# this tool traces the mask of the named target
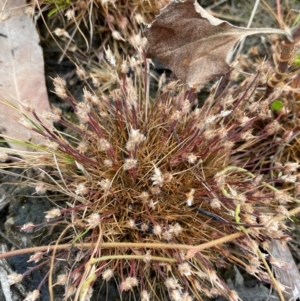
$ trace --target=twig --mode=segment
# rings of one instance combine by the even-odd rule
[[[153,243],[139,243],[123,242],[101,243],[101,248],[107,249],[108,248],[136,248],[163,249],[194,250],[199,251],[210,248],[221,244],[227,242],[231,241],[245,235],[243,232],[239,231],[221,238],[199,245],[194,246],[190,245],[180,244]],[[6,258],[18,255],[32,253],[36,252],[58,250],[62,249],[67,249],[73,247],[87,249],[93,248],[94,244],[92,243],[79,243],[77,244],[67,244],[47,246],[34,247],[11,251],[4,254],[0,254],[0,258]]]
[[[282,46],[279,57],[277,58],[278,64],[275,70],[275,72],[268,81],[267,84],[266,90],[265,97],[267,97],[273,92],[275,87],[280,83],[285,80],[288,76],[288,66],[289,62],[292,57],[293,51],[295,46],[300,39],[300,23],[298,23],[291,31],[291,35],[293,39],[294,40],[290,40],[287,38],[283,38],[285,39],[281,42]]]

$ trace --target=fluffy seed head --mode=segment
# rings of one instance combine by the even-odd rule
[[[138,163],[136,159],[125,159],[123,166],[124,171],[125,170],[129,170],[137,167],[137,163]]]
[[[140,130],[136,130],[132,128],[131,127],[131,132],[130,132],[128,141],[126,145],[126,149],[129,151],[133,151],[135,148],[136,147],[146,139],[146,138],[142,133],[141,135]]]
[[[109,269],[105,270],[102,274],[102,276],[103,280],[107,280],[106,281],[110,280],[113,276],[113,271],[112,269]]]
[[[7,277],[9,285],[13,285],[13,284],[21,282],[23,279],[23,275],[21,274],[13,273],[9,275],[7,275]]]
[[[33,291],[28,293],[26,297],[23,301],[33,301],[37,300],[40,294],[39,290],[35,290]]]
[[[66,84],[65,80],[58,76],[54,78],[53,82],[56,95],[62,99],[65,99],[67,97],[66,88]]]
[[[176,290],[172,290],[170,293],[171,299],[174,301],[182,301],[182,295],[180,290],[174,289]]]
[[[164,180],[164,178],[160,169],[156,167],[154,168],[154,172],[151,178],[152,182],[153,180],[153,185],[163,186]]]
[[[109,45],[107,49],[104,49],[105,51],[107,61],[114,67],[116,66],[116,61],[115,57],[112,52],[110,48],[109,49]]]
[[[165,285],[168,290],[172,290],[181,289],[181,287],[179,283],[178,284],[178,279],[171,278],[167,278],[165,281]]]
[[[141,293],[141,301],[150,301],[150,294],[145,290],[144,289]]]
[[[68,281],[68,275],[64,274],[61,274],[57,276],[57,279],[56,284],[59,285],[66,285]]]
[[[138,285],[138,281],[136,277],[127,277],[120,285],[120,290],[122,291],[126,291],[130,290],[134,287]]]
[[[89,192],[89,188],[85,186],[85,184],[83,183],[81,183],[77,185],[75,192],[78,195],[85,195]]]
[[[8,160],[9,157],[7,153],[0,153],[0,162],[6,162],[4,161]]]
[[[39,262],[43,255],[43,253],[41,252],[38,252],[34,253],[34,254],[30,256],[29,260],[26,262],[32,262],[36,263]]]
[[[46,213],[45,218],[48,220],[61,216],[61,211],[57,208],[55,208],[51,210],[44,212]]]
[[[100,186],[103,191],[108,191],[110,189],[111,185],[111,181],[108,179],[104,179],[102,180],[99,182],[98,182]]]
[[[181,275],[184,276],[190,276],[192,274],[191,271],[191,265],[190,267],[189,263],[185,262],[181,264],[178,267],[178,269]]]
[[[92,229],[97,227],[100,223],[100,214],[98,213],[93,213],[88,217],[87,221],[90,229],[91,228]]]
[[[32,222],[30,222],[25,224],[21,227],[21,228],[20,230],[27,233],[31,233],[33,230],[35,226]]]

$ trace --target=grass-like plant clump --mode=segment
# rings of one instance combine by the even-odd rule
[[[23,152],[0,147],[1,168],[4,174],[14,167],[23,169],[24,184],[35,188],[36,194],[57,193],[53,209],[46,212],[44,225],[61,231],[57,240],[50,245],[14,251],[0,257],[32,252],[38,268],[44,264],[51,266],[47,278],[51,300],[56,300],[52,288],[58,285],[65,286],[65,300],[93,300],[93,284],[100,278],[105,282],[116,281],[121,296],[126,292],[138,292],[139,300],[201,300],[206,297],[224,296],[229,300],[238,300],[237,293],[229,288],[220,273],[220,269],[235,264],[261,280],[274,286],[280,293],[283,289],[273,276],[266,261],[275,261],[268,252],[272,240],[289,240],[285,220],[298,212],[299,176],[298,140],[299,123],[293,123],[299,119],[298,101],[299,96],[296,78],[291,78],[289,83],[282,82],[282,87],[265,95],[257,87],[268,78],[265,65],[261,64],[259,72],[227,87],[215,98],[214,87],[202,106],[198,106],[197,91],[161,75],[155,95],[150,95],[150,72],[145,53],[145,42],[139,34],[135,38],[135,53],[118,64],[113,51],[106,47],[104,64],[113,86],[108,93],[96,93],[88,84],[83,91],[83,101],[79,102],[68,92],[65,81],[60,77],[54,78],[55,94],[72,107],[74,114],[73,118],[68,118],[57,108],[39,115],[29,103],[23,103],[19,121],[31,131],[37,143],[23,142],[30,149]],[[21,230],[29,233],[42,226],[28,223]],[[24,275],[10,274],[11,284],[22,281]],[[28,300],[36,300],[41,286],[29,294]],[[57,278],[53,278],[54,271],[62,270],[65,260],[69,265]],[[76,258],[70,256],[71,248],[78,250]],[[59,201],[61,195],[68,198],[64,203]],[[290,102],[291,98],[297,99],[296,106]]]
[[[194,108],[197,104],[196,92],[186,89],[176,81],[169,82],[161,80],[155,99],[149,99],[147,70],[139,62],[143,62],[143,52],[140,48],[139,58],[125,60],[122,65],[123,73],[120,77],[116,71],[113,54],[107,50],[107,58],[110,63],[110,74],[114,78],[116,87],[109,95],[96,95],[88,87],[84,89],[84,100],[78,103],[67,91],[64,80],[58,77],[54,79],[55,93],[72,106],[78,121],[70,122],[58,109],[39,117],[29,103],[24,105],[21,122],[33,131],[42,144],[29,146],[35,150],[23,153],[21,158],[16,157],[13,150],[1,149],[2,155],[7,162],[3,167],[15,167],[36,170],[36,176],[25,183],[34,186],[38,194],[56,190],[70,198],[64,206],[55,207],[44,215],[48,225],[66,225],[53,249],[50,274],[69,253],[59,251],[68,244],[76,246],[82,253],[65,275],[64,281],[50,278],[49,289],[56,282],[66,286],[66,298],[75,293],[77,300],[89,300],[94,281],[101,276],[107,282],[114,276],[119,285],[120,293],[138,287],[143,301],[151,298],[159,300],[166,299],[167,294],[174,300],[200,300],[203,295],[210,296],[223,295],[234,300],[235,295],[218,275],[216,267],[227,267],[230,262],[239,265],[249,273],[267,282],[273,282],[261,261],[259,246],[267,250],[271,239],[286,239],[284,219],[289,216],[288,209],[298,202],[284,189],[277,189],[275,183],[283,187],[297,176],[298,162],[271,165],[266,158],[285,142],[284,132],[280,125],[280,117],[275,117],[265,99],[265,106],[255,100],[255,90],[258,79],[257,75],[248,78],[241,86],[217,101],[210,96],[201,108]],[[57,130],[53,122],[68,128],[68,134]],[[35,225],[27,223],[22,229],[29,232]],[[38,256],[49,256],[47,246]],[[127,76],[128,66],[134,70],[134,76]],[[221,244],[228,239],[232,244]],[[281,139],[276,138],[278,133],[282,135]]]

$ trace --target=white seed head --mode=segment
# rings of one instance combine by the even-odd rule
[[[85,102],[88,103],[98,104],[100,100],[99,99],[96,95],[93,94],[85,88],[83,90]]]
[[[133,47],[138,50],[142,50],[143,48],[144,42],[143,44],[143,39],[141,35],[142,34],[138,34],[131,36],[129,39],[130,42]]]
[[[141,301],[150,301],[150,294],[145,290],[144,289],[141,293]]]
[[[182,301],[193,301],[193,298],[187,293],[189,292],[184,292],[182,296]]]
[[[61,119],[61,115],[58,114],[53,112],[44,111],[42,114],[42,116],[43,118],[52,122],[54,121],[57,122]]]
[[[285,163],[283,167],[284,167],[284,173],[289,174],[293,172],[297,171],[297,170],[299,167],[299,163],[297,162],[289,162]]]
[[[180,120],[182,116],[182,112],[178,110],[177,110],[171,115],[170,120],[171,121],[176,121]]]
[[[115,31],[112,32],[112,37],[116,40],[120,40],[125,41],[125,39],[121,36],[120,32],[115,30]]]
[[[126,149],[129,151],[133,151],[135,148],[136,147],[146,139],[146,137],[142,134],[141,134],[139,129],[135,130],[136,129],[131,128],[128,141],[126,145]]]
[[[61,28],[57,28],[54,30],[54,34],[58,36],[59,37],[66,37],[71,39],[70,35],[68,33],[65,29]]]
[[[151,250],[147,250],[147,251],[143,260],[143,261],[147,263],[151,261],[152,259],[151,254]]]
[[[102,190],[107,191],[110,189],[111,185],[111,181],[108,179],[104,179],[99,182],[97,183],[101,186]]]
[[[209,269],[207,270],[207,274],[209,278],[209,279],[213,286],[216,282],[218,282],[219,279],[217,275],[215,270]]]
[[[172,278],[167,278],[164,284],[165,284],[165,285],[168,290],[172,290],[181,289],[181,287],[178,282],[178,279]]]
[[[37,300],[40,294],[39,290],[35,290],[33,291],[28,293],[26,297],[23,301],[33,301]]]
[[[286,183],[290,183],[294,184],[297,180],[297,175],[285,174],[287,175],[283,175],[279,178],[282,180]]]
[[[167,230],[169,231],[164,231],[162,235],[163,239],[167,241],[171,241],[172,240],[174,236],[173,231]]]
[[[151,178],[152,182],[153,180],[153,185],[157,185],[161,187],[163,186],[164,180],[163,176],[159,168],[155,167],[154,170],[153,176]]]
[[[161,189],[157,186],[152,186],[151,188],[150,186],[150,191],[152,195],[157,195],[161,193]]]
[[[86,74],[84,69],[80,68],[77,64],[76,67],[76,73],[81,80],[84,80],[86,78]]]
[[[90,286],[86,288],[83,288],[85,289],[81,292],[82,296],[82,301],[90,301],[93,294],[93,290],[94,291],[92,287]]]
[[[86,184],[81,183],[77,185],[75,192],[76,195],[85,195],[89,192],[89,188],[84,185]]]
[[[21,101],[19,102],[21,107],[21,108],[27,112],[32,112],[36,111],[34,109],[34,107],[30,101]]]
[[[273,121],[267,125],[265,126],[265,130],[268,135],[272,135],[277,132],[280,128],[280,125],[278,121],[276,120]]]
[[[65,288],[64,300],[66,300],[74,294],[75,294],[76,290],[76,286],[74,285],[67,285]]]
[[[66,84],[65,80],[58,76],[53,79],[54,89],[57,96],[63,99],[67,97],[66,88]]]
[[[168,230],[172,232],[176,235],[174,236],[178,236],[183,230],[181,226],[180,227],[179,223],[175,223],[175,224],[174,226],[170,226],[170,230]]]
[[[173,175],[170,173],[166,173],[163,175],[163,179],[165,183],[167,183],[171,182],[172,178],[173,180]]]
[[[109,269],[105,270],[102,274],[102,276],[103,280],[107,281],[111,279],[113,276],[113,271],[112,269]]]
[[[106,139],[102,138],[99,140],[99,146],[101,151],[108,151],[111,147],[111,145]]]
[[[148,231],[149,227],[146,223],[143,223],[141,226],[141,231],[145,232]]]
[[[26,262],[35,262],[35,263],[39,262],[43,255],[43,253],[41,252],[38,252],[34,253],[34,254],[30,256],[29,260]]]
[[[7,153],[0,153],[0,162],[6,162],[9,158],[9,157]]]
[[[145,24],[145,22],[144,18],[141,14],[137,13],[134,15],[135,21],[139,24]]]
[[[68,275],[66,274],[61,274],[57,276],[56,286],[57,285],[66,285],[68,281]]]
[[[71,277],[73,281],[74,282],[79,279],[82,275],[79,271],[76,272],[71,275]]]
[[[191,153],[192,154],[188,154],[186,157],[187,161],[191,164],[195,164],[197,160],[197,156]]]
[[[182,301],[182,295],[180,290],[172,290],[170,293],[171,299],[174,301]]]
[[[53,150],[57,150],[59,146],[59,144],[54,141],[48,140],[44,142],[44,145],[50,149]]]
[[[142,202],[147,202],[149,200],[149,196],[150,197],[148,192],[144,191],[138,196],[136,197],[142,200]]]
[[[110,4],[112,4],[114,7],[115,5],[116,0],[100,0],[102,6]]]
[[[82,154],[86,153],[88,149],[88,144],[84,141],[82,141],[78,144],[77,149],[81,154]]]
[[[237,194],[234,198],[234,201],[236,205],[240,205],[244,204],[247,200],[247,199],[244,194],[239,194],[241,193]]]
[[[112,160],[108,159],[105,159],[103,162],[103,164],[107,167],[112,167],[113,165],[113,164]]]
[[[21,282],[23,280],[23,276],[22,274],[18,274],[14,272],[14,273],[7,275],[8,284],[10,285],[14,285],[13,284]]]
[[[132,219],[131,219],[127,222],[127,226],[132,229],[136,229],[136,224],[134,220]]]
[[[27,17],[32,18],[34,16],[35,12],[35,10],[33,6],[27,6],[26,10],[25,8],[25,13]]]
[[[226,181],[226,177],[225,175],[220,173],[216,173],[214,176],[214,179],[216,183],[219,188],[223,188],[224,184],[225,186]]]
[[[288,266],[287,262],[285,262],[281,260],[274,258],[276,257],[270,256],[269,261],[271,265],[277,267],[281,269],[285,269],[289,267]]]
[[[93,229],[97,227],[100,223],[101,217],[100,219],[100,214],[98,213],[92,213],[87,219],[87,220],[89,227],[89,228]]]
[[[190,112],[191,106],[190,100],[186,99],[182,102],[181,107],[181,109],[183,114],[186,114]]]
[[[24,224],[21,228],[20,230],[26,233],[31,233],[33,230],[35,225],[31,222]]]
[[[81,122],[85,123],[89,121],[90,120],[89,115],[90,111],[91,113],[91,108],[89,103],[85,101],[83,102],[81,102],[76,105],[76,114],[80,120]]]
[[[213,198],[210,203],[210,207],[214,209],[217,209],[221,208],[221,203],[217,198]]]
[[[149,207],[153,210],[155,210],[156,206],[158,203],[158,201],[153,201],[155,200],[151,199],[148,205],[149,205]]]
[[[187,206],[192,206],[194,201],[194,197],[195,189],[192,188],[189,193],[186,194],[187,200],[186,199]]]
[[[153,231],[152,231],[154,235],[160,236],[161,235],[163,230],[161,226],[157,224],[157,226],[156,224],[153,228]]]
[[[280,205],[276,208],[276,212],[279,214],[285,215],[285,216],[289,217],[290,214],[287,208],[285,207],[287,206]]]
[[[27,119],[23,117],[22,117],[18,119],[18,123],[22,125],[24,127],[29,130],[32,130],[34,128],[32,123]]]
[[[121,65],[121,71],[123,74],[127,74],[129,70],[128,66],[128,62],[125,60],[124,59]]]
[[[230,114],[231,114],[232,110],[223,110],[225,111],[221,111],[221,113],[217,116],[222,118],[227,116]]]
[[[136,277],[127,277],[120,285],[120,290],[122,291],[126,291],[130,290],[134,287],[138,285],[138,281]]]
[[[65,16],[66,16],[68,21],[72,20],[73,18],[74,20],[75,15],[75,11],[72,9],[68,9],[65,14]]]
[[[116,61],[115,57],[110,49],[109,45],[107,49],[108,50],[104,49],[106,56],[107,61],[114,67],[116,66]]]
[[[52,209],[48,211],[44,212],[46,213],[45,218],[48,220],[61,216],[61,211],[57,208],[53,208],[55,209]]]
[[[137,165],[138,161],[136,159],[128,158],[130,159],[126,159],[124,160],[123,169],[125,170],[129,170],[137,167]]]
[[[243,132],[241,135],[241,139],[247,141],[254,139],[256,137],[252,134],[252,130],[250,130]]]
[[[186,262],[183,263],[178,265],[178,269],[179,273],[183,276],[190,276],[192,274],[191,271],[191,266]]]
[[[137,92],[136,88],[133,85],[132,79],[128,77],[126,78],[127,98],[128,104],[132,107],[136,109],[137,107],[137,98],[138,100]]]
[[[35,190],[37,194],[41,195],[46,193],[47,189],[45,185],[45,183],[41,182],[40,182],[35,186]]]

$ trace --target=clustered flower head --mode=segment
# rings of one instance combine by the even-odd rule
[[[140,288],[142,300],[162,300],[160,294],[162,285],[172,300],[201,300],[201,296],[236,296],[219,276],[216,267],[220,265],[228,267],[230,262],[240,265],[255,276],[270,280],[257,255],[257,250],[261,240],[268,241],[284,237],[285,226],[281,219],[276,219],[282,213],[275,209],[284,204],[293,204],[293,198],[289,198],[275,188],[271,189],[266,174],[263,182],[255,167],[264,158],[261,154],[269,136],[279,130],[278,121],[269,120],[270,127],[262,127],[259,108],[254,112],[250,110],[252,103],[245,95],[245,89],[251,89],[255,83],[255,76],[245,81],[244,86],[216,101],[210,96],[201,108],[197,108],[197,93],[177,83],[164,83],[155,97],[148,102],[147,87],[143,79],[147,72],[141,64],[142,57],[136,59],[131,67],[141,78],[124,73],[118,74],[111,54],[107,52],[112,74],[116,76],[116,89],[108,96],[103,94],[97,95],[97,101],[87,101],[94,95],[93,91],[84,90],[85,100],[79,104],[71,95],[65,94],[63,80],[56,78],[56,93],[71,105],[78,119],[76,123],[62,116],[56,121],[71,130],[66,137],[53,126],[45,125],[34,111],[35,123],[40,125],[33,129],[34,133],[57,145],[54,149],[43,145],[17,162],[31,168],[38,164],[43,171],[39,184],[47,174],[43,191],[59,191],[70,198],[63,206],[47,211],[45,217],[49,224],[61,221],[70,223],[75,231],[69,242],[91,243],[94,248],[71,265],[75,271],[69,271],[67,284],[59,278],[56,283],[66,285],[65,299],[82,294],[80,288],[85,287],[87,296],[91,295],[92,290],[88,290],[99,276],[106,281],[117,279],[121,294]],[[248,236],[237,237],[230,247],[225,244],[207,250],[193,251],[193,247],[209,242],[241,230],[241,225],[248,229]],[[296,175],[300,165],[293,162],[287,162],[281,166],[275,166],[273,175],[279,183],[283,183],[282,175]],[[126,243],[152,243],[154,248],[126,247]],[[124,243],[124,247],[102,248],[101,244],[108,242]],[[251,130],[259,142],[249,142],[243,134]],[[163,248],[158,244],[184,246],[191,246],[191,250],[184,248]],[[246,151],[255,146],[256,158],[249,158]],[[271,138],[273,144],[266,150],[267,155],[279,145]],[[248,117],[239,123],[241,110]],[[33,226],[28,224],[21,229],[29,232]],[[38,187],[34,179],[31,186]],[[230,248],[235,248],[235,252],[232,256]]]
[[[138,0],[126,2],[126,5],[115,0],[97,0],[96,3],[83,0],[63,1],[59,5],[52,1],[41,0],[37,6],[33,0],[32,15],[35,8],[36,18],[40,17],[41,11],[47,12],[55,21],[47,25],[57,38],[56,41],[69,52],[70,57],[74,54],[74,49],[84,51],[91,48],[90,42],[100,41],[101,44],[105,40],[105,45],[100,56],[106,56],[110,65],[117,67],[123,72],[127,67],[122,68],[116,63],[122,61],[124,53],[128,53],[140,46],[140,41],[141,37],[140,32],[146,23],[150,23],[161,8],[168,4],[170,0]],[[99,73],[99,64],[97,67],[91,66],[91,78],[95,87],[103,83],[111,84],[111,77],[103,65]],[[65,98],[66,90],[62,82],[60,83],[55,83],[55,91]],[[78,76],[82,79],[87,78],[89,74],[80,66],[76,66]],[[76,43],[83,38],[87,43]]]

